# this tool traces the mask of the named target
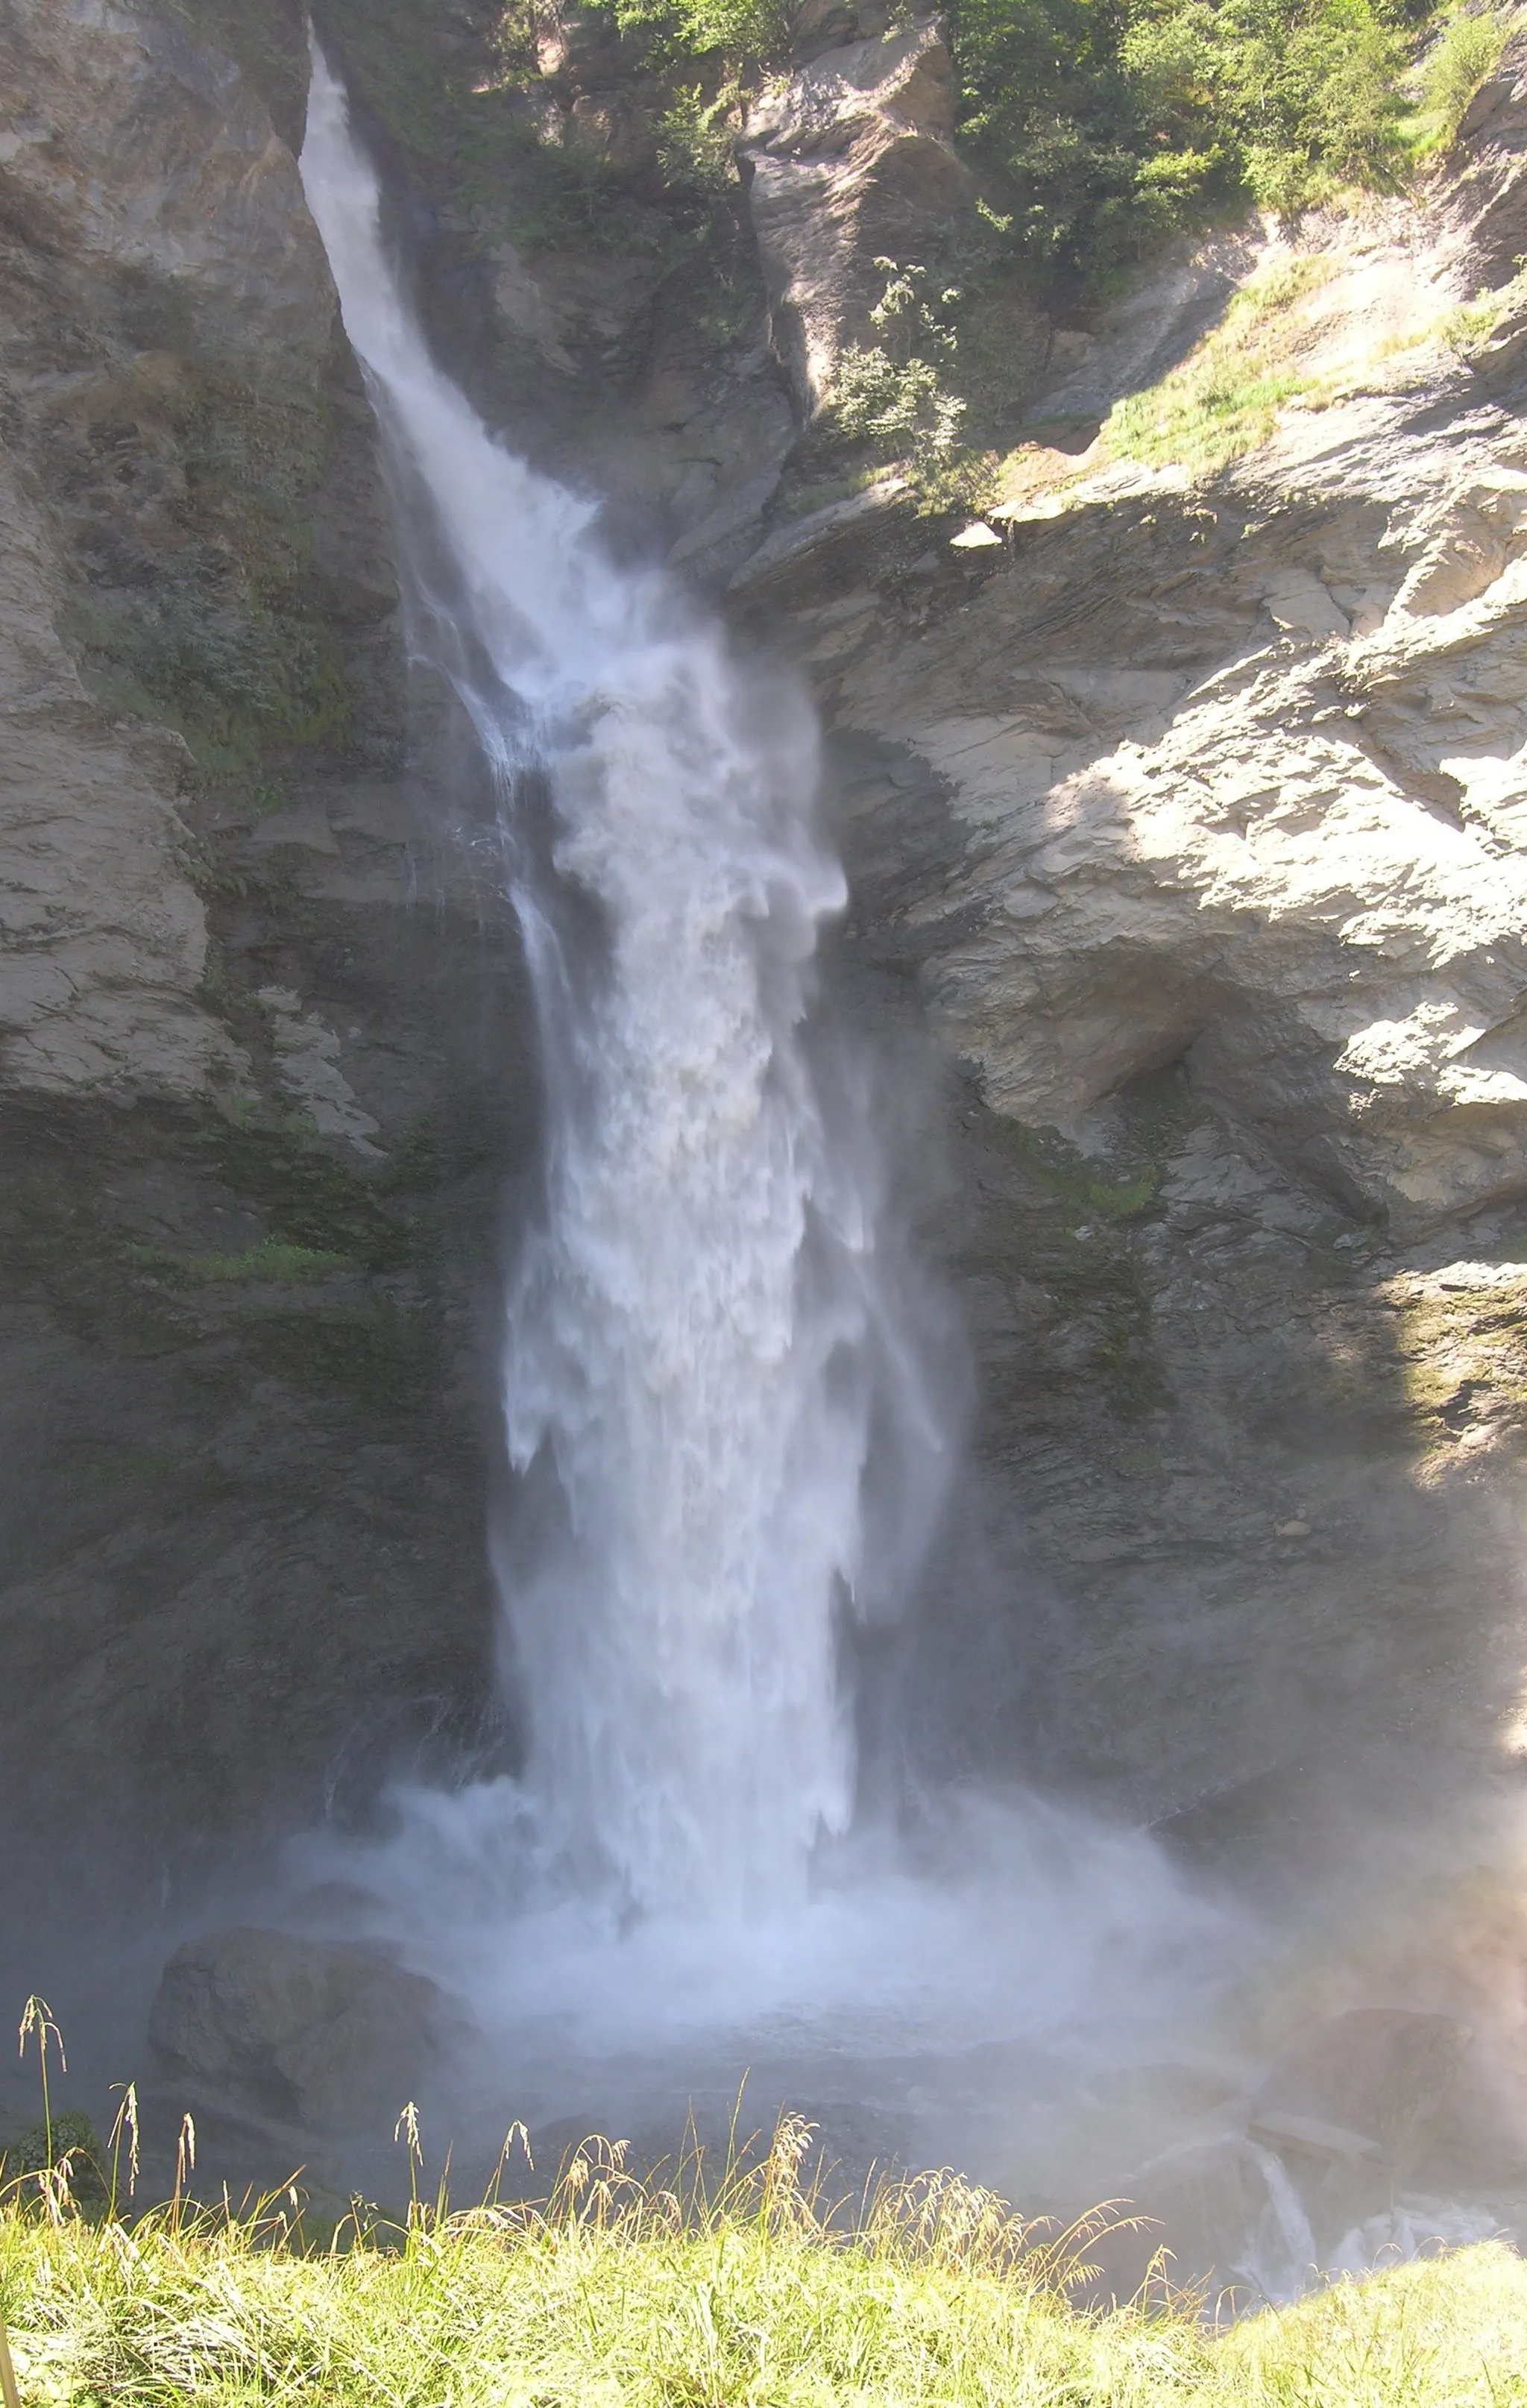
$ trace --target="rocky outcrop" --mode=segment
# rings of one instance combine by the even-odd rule
[[[294,158],[233,60],[195,42],[172,14],[139,9],[123,0],[7,0],[3,74],[9,131],[3,165],[9,225],[71,280],[173,279],[211,338],[311,365],[329,349],[331,289],[321,243],[303,208]]]
[[[295,2136],[368,2132],[384,2141],[407,2099],[418,2097],[459,2028],[461,2015],[435,1984],[361,1950],[255,1928],[209,1932],[179,1948],[166,1966],[150,2014],[149,2035],[160,2083],[175,2113],[236,2122],[277,2142]]]
[[[1527,1137],[1523,853],[1515,794],[1524,743],[1516,561],[1522,462],[1507,363],[1467,367],[1429,332],[1472,286],[1478,262],[1412,214],[1319,234],[1304,362],[1336,389],[1214,479],[1034,449],[1013,499],[963,541],[891,484],[778,532],[732,580],[740,606],[792,646],[835,728],[835,820],[855,888],[843,975],[884,997],[912,982],[970,1084],[955,1103],[958,1208],[940,1223],[980,1359],[980,1505],[991,1537],[947,1566],[915,1691],[932,1717],[949,1661],[982,1666],[985,1732],[950,1712],[942,1743],[1083,1775],[1158,1817],[1194,1859],[1293,1864],[1341,1814],[1397,1810],[1417,1778],[1464,1786],[1509,1780],[1501,1737],[1513,1694]],[[1217,279],[1258,266],[1217,243],[1105,319],[1032,406],[1035,420],[1110,400],[1192,350]]]
[[[1220,2103],[1219,2132],[1192,2136],[1135,2170],[1126,2186],[1143,2219],[1141,2227],[1105,2237],[1106,2289],[1125,2298],[1148,2276],[1154,2253],[1166,2249],[1175,2281],[1223,2285],[1241,2306],[1298,2297],[1317,2269],[1351,2273],[1393,2256],[1486,2236],[1490,2217],[1448,2200],[1419,2174],[1430,2157],[1433,2183],[1446,2163],[1448,2114],[1473,2042],[1468,2027],[1447,2015],[1390,2008],[1356,2009],[1302,2030],[1261,2076],[1249,2099]]]
[[[908,28],[826,51],[751,105],[739,155],[748,184],[749,208],[770,295],[775,345],[805,415],[817,408],[831,389],[835,366],[845,346],[873,338],[869,312],[881,299],[887,271],[881,261],[912,262],[952,235],[955,223],[974,205],[974,181],[953,148],[953,86],[948,52],[938,21],[925,18]]]
[[[177,427],[191,406],[186,328],[200,350],[247,356],[257,380],[311,380],[328,351],[332,302],[321,248],[303,210],[293,159],[233,65],[197,50],[173,22],[123,7],[15,0],[0,24],[0,107],[10,128],[0,166],[7,321],[1,360],[12,418],[7,469],[4,702],[7,719],[0,850],[8,950],[0,972],[0,1076],[23,1092],[193,1095],[235,1074],[237,1053],[201,1003],[206,939],[203,906],[186,873],[176,804],[190,760],[171,732],[136,725],[84,685],[58,634],[88,577],[132,588],[135,552],[177,549],[186,538],[173,520],[185,482]]]
[[[0,895],[7,950],[0,959],[0,1074],[14,1092],[195,1096],[206,1093],[216,1076],[235,1077],[240,1052],[202,1006],[198,993],[207,951],[204,907],[181,867],[184,830],[175,808],[184,750],[168,732],[113,724],[84,684],[55,627],[70,589],[54,532],[10,461],[0,492],[0,531],[9,570],[0,606],[0,705],[6,734],[0,770]]]
[[[1515,695],[1516,576],[1505,560],[1520,503],[1514,431],[1504,416],[1463,452],[1391,431],[1386,466],[1405,491],[1443,491],[1400,529],[1342,469],[1306,469],[1294,510],[1262,489],[1182,501],[1146,490],[1010,520],[1015,552],[944,629],[921,637],[913,676],[900,649],[878,646],[836,681],[846,723],[907,742],[947,781],[960,867],[902,919],[952,1051],[981,1063],[987,1097],[1014,1119],[1076,1132],[1130,1079],[1188,1058],[1198,1091],[1254,1127],[1278,1158],[1363,1216],[1407,1233],[1520,1192],[1527,1152],[1527,1052],[1516,1019],[1527,981],[1521,940],[1527,867],[1511,836],[1512,760],[1527,735]],[[1474,599],[1446,601],[1485,496],[1500,569]],[[1495,564],[1475,547],[1468,585]]]
[[[1264,2075],[1251,2102],[1250,2136],[1289,2152],[1356,2163],[1367,2156],[1388,2157],[1391,2169],[1404,2152],[1415,2152],[1419,2137],[1452,2090],[1472,2035],[1452,2017],[1391,2009],[1356,2009],[1299,2036]]]

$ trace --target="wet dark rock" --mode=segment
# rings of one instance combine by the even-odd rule
[[[381,2133],[426,2083],[464,2018],[437,1985],[355,1946],[322,1942],[254,1928],[205,1934],[181,1947],[166,1966],[150,2013],[150,2040],[164,2089],[193,2111],[207,2105],[234,2117],[320,2134]]]
[[[1302,2148],[1354,2163],[1380,2154],[1393,2160],[1401,2156],[1450,2092],[1467,2053],[1471,2036],[1465,2026],[1448,2016],[1392,2008],[1361,2008],[1319,2024],[1290,2045],[1264,2077],[1253,2099],[1250,2132],[1278,2147]]]

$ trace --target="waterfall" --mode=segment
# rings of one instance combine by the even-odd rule
[[[503,1426],[523,1507],[496,1539],[495,1568],[529,1718],[528,1752],[518,1804],[565,1876],[630,1908],[753,1915],[801,1898],[820,1839],[848,1828],[856,1780],[852,1724],[841,1662],[846,1628],[896,1611],[938,1493],[944,1440],[883,1262],[884,1181],[849,1077],[826,1092],[807,1039],[817,931],[845,903],[845,879],[816,827],[817,732],[803,696],[750,676],[715,624],[658,568],[619,564],[602,541],[598,507],[510,455],[432,358],[385,251],[376,174],[350,130],[343,91],[316,50],[302,173],[375,408],[397,522],[415,645],[460,696],[499,796],[497,859],[523,939],[539,1025],[548,1113],[541,1196],[506,1288]]]

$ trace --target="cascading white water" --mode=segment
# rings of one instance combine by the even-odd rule
[[[385,254],[375,174],[349,132],[343,92],[316,57],[302,172],[381,431],[417,652],[458,695],[498,796],[492,853],[520,922],[539,1018],[547,1102],[543,1193],[506,1296],[504,1420],[521,1507],[495,1539],[495,1565],[530,1726],[523,1777],[394,1792],[395,1828],[369,1842],[317,1833],[293,1860],[298,1878],[361,1895],[352,1928],[458,1985],[515,2062],[518,2107],[559,2114],[585,2101],[588,2070],[633,2047],[656,2082],[692,2079],[690,2049],[813,2034],[829,2052],[968,2044],[1021,2031],[1095,2049],[1103,2030],[1158,2028],[1218,1974],[1223,1920],[1186,1895],[1150,1842],[1037,1803],[960,1792],[931,1808],[910,1855],[867,1841],[810,1881],[819,1839],[849,1825],[855,1781],[853,1726],[840,1664],[844,1623],[895,1613],[937,1511],[949,1445],[920,1362],[919,1291],[889,1213],[852,1050],[806,1019],[817,931],[845,888],[815,829],[816,732],[800,695],[744,673],[716,626],[661,573],[612,560],[590,504],[508,454],[431,358]]]
[[[523,1510],[496,1536],[495,1563],[530,1721],[524,1778],[396,1791],[394,1827],[360,1842],[321,1832],[293,1855],[309,1901],[461,1992],[478,2014],[489,2086],[512,2070],[514,2114],[584,2114],[596,2080],[622,2115],[678,2119],[700,2082],[726,2099],[762,2045],[818,2079],[920,2116],[929,2064],[953,2068],[930,2154],[986,2152],[988,2173],[1056,2163],[1056,2084],[1090,2129],[1092,2069],[1174,2053],[1252,1949],[1246,1923],[1191,1891],[1149,1837],[1029,1797],[954,1786],[900,1850],[869,1839],[807,1882],[819,1839],[848,1828],[856,1776],[840,1626],[893,1613],[936,1513],[947,1446],[910,1326],[915,1310],[852,1077],[838,1055],[829,1085],[807,1015],[816,935],[845,889],[815,830],[816,738],[803,699],[743,673],[719,630],[658,571],[620,565],[601,541],[597,508],[509,455],[431,358],[385,253],[376,176],[350,133],[343,93],[316,54],[302,173],[379,423],[418,651],[456,691],[497,793],[496,859],[521,925],[539,1019],[547,1103],[543,1194],[506,1295],[504,1422]],[[1267,2281],[1302,2278],[1298,2201],[1275,2190]]]
[[[541,1027],[549,1110],[543,1211],[522,1248],[507,1294],[503,1397],[509,1455],[537,1500],[495,1550],[531,1725],[525,1785],[547,1845],[586,1884],[611,1884],[634,1908],[772,1911],[801,1894],[818,1837],[845,1829],[853,1801],[853,1744],[837,1664],[842,1616],[887,1612],[938,1485],[941,1435],[878,1274],[878,1176],[847,1109],[827,1120],[802,1037],[818,925],[844,901],[843,877],[813,829],[816,739],[804,702],[760,701],[721,637],[658,572],[612,561],[592,506],[508,454],[431,358],[384,251],[376,175],[350,132],[343,91],[316,53],[302,174],[378,412],[414,581],[419,642],[454,683],[498,783],[507,882],[522,930]],[[872,1433],[903,1452],[900,1473],[881,1485],[905,1516],[901,1528],[866,1537],[863,1498]],[[549,803],[549,844],[531,838],[537,796]]]

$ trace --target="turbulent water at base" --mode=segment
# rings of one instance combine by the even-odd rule
[[[817,1842],[849,1824],[856,1767],[837,1661],[844,1622],[893,1612],[939,1481],[943,1440],[879,1274],[878,1172],[844,1097],[828,1121],[801,1035],[819,924],[844,904],[844,879],[815,831],[816,730],[799,696],[754,687],[721,635],[657,570],[617,565],[602,541],[596,508],[509,455],[432,359],[383,247],[376,174],[349,130],[343,91],[316,58],[302,174],[383,432],[419,647],[455,686],[497,784],[505,878],[523,937],[539,1020],[549,1114],[542,1211],[521,1248],[507,1302],[503,1391],[507,1444],[526,1501],[496,1557],[531,1732],[523,1789],[544,1858],[640,1912],[675,1905],[756,1914],[802,1896]],[[892,1525],[865,1521],[871,1439],[895,1469],[878,1482]]]

